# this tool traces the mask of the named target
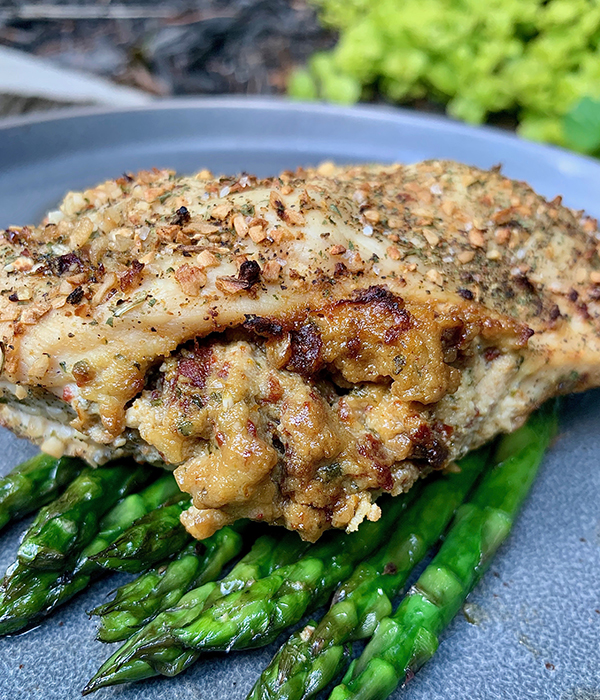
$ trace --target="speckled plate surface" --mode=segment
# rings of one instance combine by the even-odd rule
[[[475,128],[399,110],[367,108],[350,109],[235,98],[172,102],[137,110],[113,112],[72,112],[0,124],[0,225],[34,223],[70,189],[78,189],[141,167],[170,167],[184,173],[207,167],[222,174],[244,170],[262,175],[330,159],[340,162],[379,161],[413,161],[429,158],[451,158],[486,168],[501,162],[506,175],[527,181],[548,198],[561,193],[566,204],[600,217],[600,164],[559,150],[524,142],[498,131]],[[436,658],[393,697],[397,700],[445,700],[525,698],[572,700],[600,700],[600,391],[568,399],[563,406],[560,437],[550,451],[512,535],[497,556],[489,572],[470,598],[470,620],[459,614],[445,634]],[[0,700],[64,700],[79,697],[80,689],[112,650],[94,640],[95,626],[84,613],[125,578],[114,577],[100,583],[25,635],[0,640]],[[209,656],[181,676],[99,691],[98,699],[117,700],[230,700],[243,699],[278,645],[263,650]],[[35,448],[0,431],[0,474],[34,452]],[[23,523],[4,531],[0,544],[0,571],[13,559]]]

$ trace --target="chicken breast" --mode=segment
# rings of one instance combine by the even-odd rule
[[[600,384],[600,264],[596,221],[536,195],[526,184],[453,162],[431,161],[412,165],[336,167],[331,164],[260,180],[249,175],[215,178],[205,171],[189,178],[158,170],[112,180],[88,191],[68,194],[60,208],[38,227],[12,227],[1,234],[0,323],[4,361],[0,379],[2,424],[54,454],[77,455],[96,465],[123,455],[173,468],[181,488],[193,496],[193,504],[183,517],[184,526],[200,540],[241,516],[281,524],[312,541],[330,526],[354,530],[364,518],[378,519],[377,497],[384,492],[399,494],[432,469],[440,469],[498,433],[513,430],[548,397]]]

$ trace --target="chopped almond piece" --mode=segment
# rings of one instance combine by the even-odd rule
[[[76,222],[69,240],[71,247],[78,248],[85,244],[88,240],[94,229],[92,222],[88,217],[84,217]]]
[[[251,238],[253,242],[257,244],[263,242],[267,238],[267,234],[264,229],[261,225],[251,226],[248,232],[249,237]]]
[[[167,191],[165,187],[158,187],[154,188],[147,188],[145,191],[145,200],[147,203],[151,203],[155,201],[162,195]]]
[[[92,299],[92,305],[96,306],[104,302],[108,294],[112,289],[116,289],[118,286],[118,280],[116,274],[113,272],[108,272],[103,281],[96,291]]]
[[[438,235],[428,229],[424,229],[422,233],[428,243],[432,247],[436,247],[439,243],[440,239]]]
[[[77,283],[71,283],[69,280],[65,279],[61,281],[58,290],[60,294],[64,294],[66,295],[70,294],[73,290],[73,286],[77,286]]]
[[[87,303],[83,303],[76,307],[74,311],[75,316],[82,318],[89,316],[91,312],[91,306]]]
[[[331,161],[325,161],[319,165],[317,169],[317,173],[322,176],[327,176],[332,175],[335,170],[335,164]]]
[[[294,238],[290,230],[283,226],[279,226],[275,228],[268,231],[268,235],[276,244],[280,244],[282,242],[286,240],[290,240]]]
[[[582,223],[583,230],[587,233],[593,233],[597,231],[598,223],[596,219],[589,217],[585,217]]]
[[[474,247],[478,247],[482,248],[485,244],[484,238],[482,232],[477,228],[473,228],[468,234],[468,239],[470,244]]]
[[[430,269],[426,274],[427,278],[437,285],[439,286],[443,286],[444,280],[443,276],[438,270],[434,269]]]
[[[380,215],[378,211],[373,209],[368,209],[363,212],[363,216],[369,223],[374,225],[380,222]]]
[[[209,212],[212,218],[222,221],[225,220],[230,213],[232,209],[232,205],[226,202],[215,207]]]
[[[207,279],[206,275],[200,268],[186,264],[184,264],[177,269],[174,275],[185,295],[197,296],[202,288],[206,285]]]
[[[266,263],[263,267],[262,272],[262,277],[267,281],[274,281],[278,279],[282,268],[281,264],[275,260],[271,260]]]
[[[498,211],[493,214],[491,218],[496,223],[502,225],[508,223],[515,218],[515,212],[513,207],[509,207]]]
[[[50,364],[50,356],[46,353],[44,353],[36,359],[28,370],[28,381],[41,381],[48,371]]]
[[[336,256],[344,254],[346,252],[346,248],[342,245],[338,244],[337,245],[333,245],[329,250],[329,254],[333,256]]]
[[[497,243],[501,245],[505,245],[509,240],[511,235],[511,230],[505,227],[497,229],[494,234],[495,239]]]
[[[452,216],[455,212],[457,207],[455,203],[451,200],[446,200],[441,203],[440,207],[443,213],[448,216]]]
[[[276,211],[278,216],[282,217],[285,210],[285,205],[283,201],[279,192],[272,190],[270,193],[269,201],[272,208]]]
[[[29,257],[24,256],[20,256],[10,264],[11,266],[7,271],[27,272],[32,269],[33,265],[33,260]]]
[[[285,210],[283,217],[285,221],[292,225],[305,225],[306,222],[303,214],[293,209],[290,208]]]
[[[346,262],[347,268],[352,272],[356,272],[362,270],[364,267],[364,263],[359,253],[356,251],[351,255],[349,256]]]
[[[48,312],[52,308],[50,303],[44,302],[40,302],[26,306],[21,315],[20,321],[26,325],[33,325]]]
[[[32,296],[31,290],[27,287],[25,286],[19,288],[17,294],[19,301],[26,301],[31,300]]]
[[[457,259],[463,264],[469,263],[470,262],[474,259],[475,255],[476,254],[472,251],[468,251],[466,250],[461,252],[457,255]]]
[[[204,250],[198,254],[196,258],[196,262],[201,269],[205,268],[210,267],[218,266],[220,264],[218,258],[214,254],[207,250]]]
[[[586,282],[588,278],[588,270],[582,267],[580,267],[575,270],[575,279],[578,283],[582,284]]]
[[[216,287],[222,292],[229,295],[233,295],[248,291],[247,285],[244,284],[237,279],[232,277],[221,277],[216,279]]]
[[[249,230],[243,215],[238,214],[233,217],[233,225],[236,232],[241,239],[248,235]]]
[[[219,227],[213,224],[208,223],[204,221],[197,221],[193,220],[188,224],[182,228],[182,231],[187,234],[194,234],[209,235],[217,232],[221,229]]]
[[[123,273],[119,275],[119,285],[121,290],[126,293],[138,287],[142,282],[143,276],[144,264],[139,262],[138,260],[133,260],[130,267]]]

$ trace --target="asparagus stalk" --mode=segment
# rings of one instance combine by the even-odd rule
[[[459,508],[453,524],[440,550],[404,599],[393,616],[382,619],[372,639],[359,659],[352,663],[342,683],[334,689],[329,700],[385,700],[410,671],[415,672],[437,651],[439,635],[452,619],[489,564],[493,555],[509,533],[518,511],[532,484],[556,425],[555,413],[547,409],[535,414],[518,435],[505,437],[500,450],[505,453],[517,445],[521,448],[486,474],[470,501]]]
[[[467,456],[460,463],[460,472],[441,475],[428,481],[418,499],[409,509],[387,543],[371,557],[356,568],[351,577],[336,591],[331,608],[318,625],[311,623],[290,638],[281,648],[259,679],[248,697],[253,700],[283,698],[287,700],[305,699],[314,696],[330,683],[342,670],[345,659],[343,644],[371,636],[380,619],[389,615],[393,609],[391,601],[401,590],[413,568],[436,542],[486,464],[489,450],[485,449]]]
[[[99,531],[92,541],[77,555],[73,555],[63,571],[31,569],[17,561],[8,569],[0,594],[0,635],[13,633],[31,624],[68,600],[88,585],[92,579],[102,574],[103,570],[88,557],[103,549],[136,520],[147,512],[157,507],[166,499],[170,498],[178,488],[172,475],[166,474],[137,494],[131,494],[118,503],[102,519]]]
[[[224,597],[243,590],[277,569],[300,557],[309,546],[294,534],[285,534],[279,541],[268,535],[257,539],[249,553],[241,559],[227,576],[219,581],[207,583],[190,591],[181,598],[177,605],[161,613],[135,634],[114,654],[103,665],[82,691],[84,695],[106,686],[140,680],[161,674],[171,676],[176,675],[192,665],[199,655],[196,651],[185,649],[173,643],[169,638],[170,629],[198,616],[200,610],[209,608]],[[163,646],[164,639],[169,639],[170,643]]]
[[[78,558],[74,568],[74,573],[88,573],[101,574],[102,568],[91,558],[108,547],[134,524],[148,514],[153,512],[169,501],[180,492],[178,485],[171,473],[166,473],[160,475],[155,481],[138,493],[131,494],[121,501],[111,510],[106,514],[101,523],[99,532]]]
[[[180,516],[189,504],[190,496],[181,492],[166,503],[145,515],[119,536],[110,546],[90,558],[103,568],[131,573],[139,573],[180,551],[192,539],[180,522]]]
[[[172,561],[157,566],[117,590],[115,597],[112,601],[93,610],[92,614],[100,616],[100,624],[97,635],[98,639],[104,642],[122,641],[130,636],[159,613],[177,604],[187,590],[200,586],[217,578],[225,565],[240,553],[243,545],[241,533],[245,526],[224,527],[202,543],[192,542],[179,553]],[[204,545],[206,549],[200,557],[197,551]]]
[[[54,498],[75,478],[81,473],[85,466],[81,460],[67,457],[57,459],[43,453],[39,454],[20,464],[7,475],[0,479],[0,530],[9,522],[24,516],[45,505]]]
[[[196,588],[217,579],[225,565],[238,555],[242,549],[243,545],[242,535],[248,526],[248,521],[239,521],[230,527],[225,527],[218,531],[214,535],[203,542],[206,546],[206,551],[202,559],[197,575],[193,580],[188,588]],[[178,601],[174,601],[164,608],[170,607]]]
[[[122,498],[143,484],[153,473],[147,468],[134,466],[129,462],[118,462],[113,465],[97,469],[85,468],[60,497],[42,509],[25,535],[17,554],[17,559],[21,564],[34,569],[63,570],[68,558],[80,551],[91,541],[98,530],[101,517]]]
[[[297,622],[307,610],[323,603],[332,589],[348,576],[356,564],[380,544],[416,492],[415,488],[410,494],[389,500],[380,521],[363,523],[357,532],[349,536],[342,533],[327,533],[320,542],[310,547],[303,557],[292,564],[278,569],[268,576],[255,582],[245,590],[232,593],[208,608],[199,606],[191,610],[185,618],[179,620],[155,646],[158,651],[171,645],[196,650],[227,650],[262,646],[273,640],[282,629]]]

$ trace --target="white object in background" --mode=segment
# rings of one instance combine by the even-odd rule
[[[0,94],[40,98],[57,102],[109,104],[115,106],[129,106],[146,104],[152,101],[153,97],[137,89],[118,85],[102,78],[53,65],[50,61],[16,50],[0,46]]]

